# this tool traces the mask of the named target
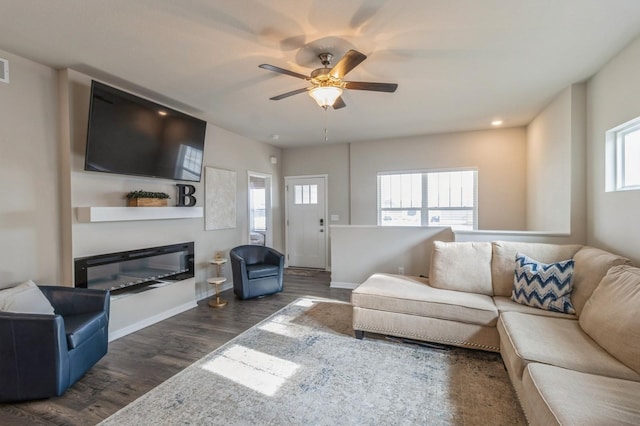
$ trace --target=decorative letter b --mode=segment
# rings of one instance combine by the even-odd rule
[[[196,189],[195,186],[187,184],[175,184],[178,188],[178,193],[177,206],[186,207],[195,206],[197,200],[194,195]]]

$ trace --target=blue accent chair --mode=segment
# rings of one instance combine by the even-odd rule
[[[272,248],[254,245],[244,245],[233,248],[230,252],[230,257],[232,269],[234,293],[241,299],[249,299],[283,291],[284,255]]]
[[[54,308],[55,315],[0,312],[0,402],[9,402],[47,398],[61,395],[107,353],[110,300],[109,291],[55,286],[38,286]]]

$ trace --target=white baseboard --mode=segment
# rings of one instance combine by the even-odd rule
[[[352,290],[356,288],[361,284],[357,283],[353,283],[345,282],[331,281],[330,286],[330,288],[335,288],[348,289]]]
[[[109,342],[113,341],[124,336],[140,330],[161,321],[188,310],[196,307],[197,305],[196,301],[192,301],[173,308],[150,317],[143,320],[120,329],[112,333],[109,333]]]

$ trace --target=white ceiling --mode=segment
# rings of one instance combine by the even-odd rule
[[[507,126],[525,125],[560,91],[573,83],[586,80],[640,33],[640,0],[213,0],[0,0],[0,49],[58,68],[71,67],[196,115],[232,132],[283,147],[324,143],[324,129],[327,122],[329,143],[346,142],[488,128],[492,119],[502,118]],[[305,93],[273,102],[269,97],[307,86],[306,81],[257,68],[264,62],[307,75],[321,64],[315,55],[328,50],[338,59],[351,47],[369,56],[346,80],[399,83],[395,94],[348,90],[343,96],[348,107],[325,112]]]

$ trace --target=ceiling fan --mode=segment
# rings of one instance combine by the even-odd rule
[[[349,50],[331,69],[329,67],[333,58],[333,54],[326,52],[318,55],[323,67],[313,70],[309,76],[268,64],[262,64],[258,67],[271,71],[299,78],[310,82],[312,86],[291,91],[269,98],[273,100],[280,100],[298,94],[306,92],[322,107],[326,109],[330,106],[337,110],[346,106],[341,96],[344,89],[373,91],[393,93],[399,85],[393,83],[358,82],[342,80],[348,73],[365,60],[367,56],[355,50]]]

